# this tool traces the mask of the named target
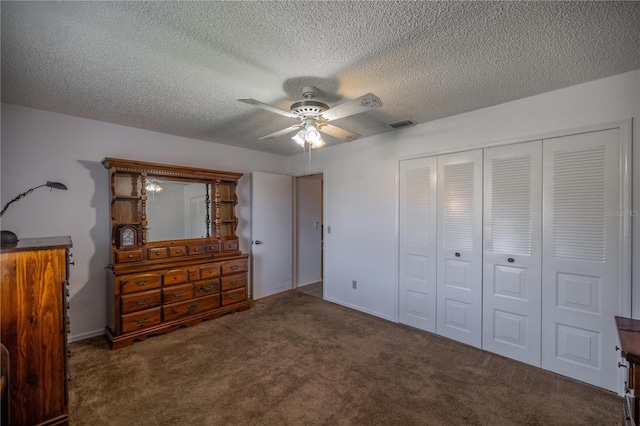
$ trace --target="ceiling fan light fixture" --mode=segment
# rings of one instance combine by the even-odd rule
[[[321,140],[321,136],[315,125],[308,123],[307,123],[305,127],[305,138],[307,142],[313,145],[314,144]]]
[[[318,137],[320,138],[316,141],[311,143],[311,147],[314,148],[314,149],[323,147],[325,145],[325,141],[321,138],[323,137]]]
[[[158,182],[154,181],[148,181],[145,186],[145,189],[148,191],[153,192],[153,193],[162,191],[163,188],[160,186]]]
[[[305,141],[305,131],[303,130],[301,130],[295,134],[292,138],[297,144],[303,147],[304,147]]]

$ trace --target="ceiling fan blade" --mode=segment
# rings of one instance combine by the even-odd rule
[[[272,112],[291,118],[298,118],[298,116],[290,112],[262,102],[256,100],[251,98],[247,98],[245,99],[237,99],[238,101],[267,110],[268,111]]]
[[[322,132],[330,135],[336,138],[349,142],[354,140],[362,136],[358,134],[331,124],[325,123],[319,123],[317,126],[318,130]]]
[[[327,110],[320,115],[319,119],[326,121],[329,121],[357,114],[377,108],[381,107],[383,105],[381,100],[376,95],[369,93],[358,98],[336,106]]]
[[[272,139],[281,136],[299,129],[303,127],[303,124],[298,124],[284,129],[265,136],[259,138],[259,140]]]

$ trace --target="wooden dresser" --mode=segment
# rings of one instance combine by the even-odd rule
[[[68,396],[67,337],[68,329],[67,310],[69,250],[72,245],[70,237],[24,238],[13,247],[1,247],[0,260],[2,277],[0,287],[0,341],[8,350],[9,364],[8,385],[9,401],[9,424],[13,426],[28,425],[68,425]]]
[[[121,348],[152,335],[166,333],[232,312],[249,309],[247,281],[248,271],[248,255],[240,252],[236,232],[238,220],[235,211],[237,203],[236,185],[242,174],[222,171],[110,158],[105,158],[103,164],[110,172],[111,261],[108,267],[108,324],[106,330],[107,339],[113,349]]]
[[[617,316],[616,315],[615,320],[621,347],[616,347],[621,353],[624,363],[619,362],[618,367],[627,369],[627,378],[625,381],[625,403],[624,408],[625,424],[631,426],[636,426],[638,417],[640,413],[640,320]]]

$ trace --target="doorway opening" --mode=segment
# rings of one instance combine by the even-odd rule
[[[294,277],[295,287],[302,292],[323,298],[324,290],[323,281],[324,259],[323,222],[323,173],[296,177],[294,187]]]

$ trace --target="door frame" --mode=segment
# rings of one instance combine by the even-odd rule
[[[322,235],[323,247],[321,253],[321,273],[323,281],[323,299],[326,299],[326,286],[324,282],[326,275],[326,255],[327,249],[326,226],[324,226],[327,216],[327,193],[326,168],[321,168],[305,170],[303,173],[292,174],[293,182],[293,208],[293,239],[292,243],[293,255],[293,289],[298,288],[299,281],[298,272],[298,236],[296,224],[298,219],[297,202],[297,186],[298,178],[314,175],[322,174],[322,223]]]

